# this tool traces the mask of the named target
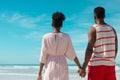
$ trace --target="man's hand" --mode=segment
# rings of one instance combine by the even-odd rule
[[[80,69],[78,70],[79,76],[84,77],[86,76],[86,70]]]

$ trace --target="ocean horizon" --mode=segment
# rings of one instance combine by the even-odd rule
[[[16,66],[14,65],[19,66],[34,66],[32,65],[36,66],[39,66],[41,64],[0,64],[0,66]],[[76,66],[76,64],[69,64],[68,62],[68,66]],[[120,64],[116,64],[116,66],[120,66]],[[82,63],[81,65],[83,65]]]
[[[36,80],[38,75],[39,69],[39,64],[0,64],[0,80]],[[68,64],[69,74],[69,76],[70,80],[86,80],[87,78],[87,76],[84,78],[79,77],[79,75],[77,73],[78,68],[77,67],[75,64]],[[116,70],[117,80],[119,80],[120,78],[119,79],[120,71],[120,64],[116,64]],[[43,72],[44,74],[44,71]]]

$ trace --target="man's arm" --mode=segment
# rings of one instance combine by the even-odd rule
[[[113,30],[115,34],[115,60],[117,55],[118,49],[118,41],[117,34],[114,28],[113,29]]]
[[[96,31],[94,27],[93,27],[89,30],[88,37],[88,45],[86,50],[84,63],[83,66],[83,70],[85,71],[88,64],[88,62],[89,62],[93,52],[93,47],[96,40]]]

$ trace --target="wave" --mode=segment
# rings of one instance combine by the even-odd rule
[[[34,70],[39,68],[39,66],[6,66],[5,69],[4,66],[0,66],[0,75],[8,75],[9,76],[10,75],[10,76],[14,76],[15,75],[15,76],[33,76],[33,77],[35,76],[35,77],[38,76],[38,72],[37,71],[39,71],[39,70]],[[74,77],[79,75],[76,75],[77,74],[77,70],[78,70],[77,66],[68,66],[69,69],[69,74],[71,77]],[[120,75],[120,66],[116,66],[116,72],[117,72],[117,75]],[[21,69],[27,69],[27,73],[26,70],[21,70]],[[9,69],[12,69],[9,71]],[[17,69],[17,70],[14,70],[14,69]],[[32,72],[31,72],[31,69],[32,69]],[[20,69],[20,70],[19,69]],[[29,70],[28,69],[29,69]],[[20,71],[20,72],[19,71]],[[35,72],[36,71],[36,72]]]
[[[39,66],[13,66],[14,68],[19,69],[39,69]]]
[[[38,76],[38,74],[31,74],[19,73],[0,73],[0,75],[10,75],[23,76]]]
[[[0,72],[3,70],[9,70],[22,69],[20,70],[24,69],[28,70],[26,69],[30,70],[28,69],[33,70],[35,70],[33,69],[38,70],[39,70],[39,66],[0,66]],[[68,66],[68,69],[71,70],[78,70],[78,67],[76,66]],[[120,66],[116,66],[116,70],[120,72]]]
[[[119,72],[120,72],[120,66],[116,66],[116,71]]]
[[[0,69],[39,69],[39,66],[0,66]]]

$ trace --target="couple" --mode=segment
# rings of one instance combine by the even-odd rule
[[[115,69],[115,60],[117,53],[117,38],[116,31],[111,26],[104,22],[105,14],[105,9],[102,7],[96,7],[94,10],[94,19],[96,24],[89,30],[88,37],[88,44],[85,55],[85,59],[82,68],[79,62],[75,52],[72,45],[71,40],[68,34],[67,34],[60,32],[60,30],[62,26],[63,21],[65,20],[65,16],[62,13],[58,12],[54,13],[52,16],[52,26],[54,30],[54,32],[44,35],[42,42],[42,46],[40,60],[40,69],[39,73],[38,80],[69,80],[68,75],[68,68],[67,63],[65,58],[67,57],[69,59],[73,61],[77,64],[79,70],[78,71],[78,72],[81,77],[85,77],[86,73],[86,68],[88,64],[88,80],[116,80]],[[42,79],[42,71],[45,64],[45,69],[44,76]]]

